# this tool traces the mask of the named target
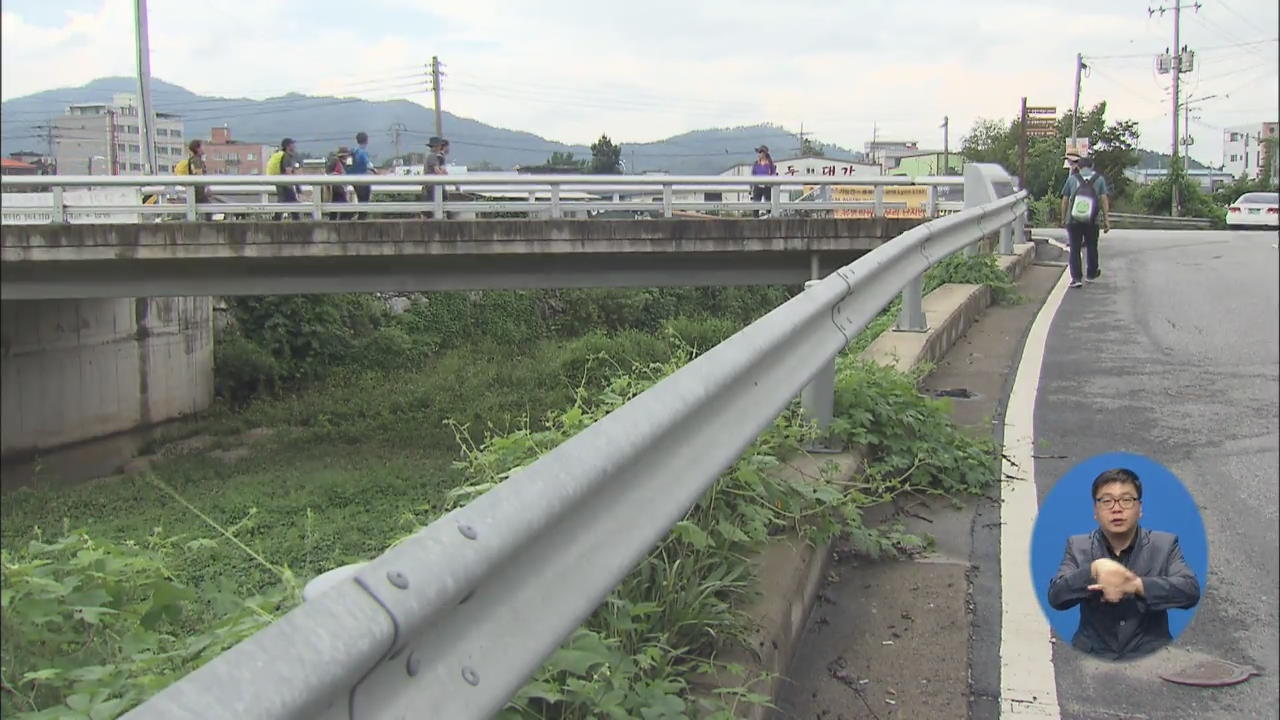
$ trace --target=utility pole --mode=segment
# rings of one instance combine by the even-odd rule
[[[434,96],[435,133],[437,137],[443,137],[442,124],[441,99],[440,64],[437,56],[433,56],[431,64],[432,80],[432,88]]]
[[[144,174],[154,174],[154,142],[155,132],[150,90],[150,69],[148,23],[146,0],[135,0],[135,21],[139,95],[139,130],[141,145],[141,163]]]
[[[1078,53],[1076,57],[1076,62],[1074,88],[1074,95],[1072,117],[1072,124],[1070,141],[1073,148],[1078,149],[1077,136],[1079,124],[1078,120],[1080,95],[1081,91],[1081,76],[1083,67],[1084,67],[1082,54]]]
[[[944,146],[943,161],[941,171],[938,175],[949,175],[949,117],[945,116],[941,126],[944,132]]]
[[[1179,216],[1180,205],[1178,179],[1175,175],[1178,158],[1178,149],[1181,142],[1179,131],[1180,87],[1180,77],[1184,52],[1180,42],[1180,27],[1181,11],[1183,7],[1181,0],[1175,0],[1173,7],[1174,27],[1172,54],[1170,58],[1170,69],[1172,76],[1172,151],[1170,167],[1171,193],[1171,216]],[[1168,9],[1162,5],[1158,8],[1149,8],[1149,16],[1159,12],[1162,16]],[[1200,3],[1196,2],[1186,7],[1199,11]]]
[[[402,122],[396,122],[391,125],[388,130],[392,136],[394,150],[396,158],[400,158],[400,137],[401,133],[407,130],[407,128]]]
[[[1027,141],[1027,100],[1025,96],[1021,98],[1019,145],[1019,185],[1024,188],[1027,186],[1026,169]]]
[[[1171,65],[1172,77],[1172,95],[1173,99],[1172,124],[1173,146],[1171,168],[1176,164],[1178,156],[1178,146],[1180,141],[1178,123],[1178,107],[1180,99],[1179,81],[1180,77],[1180,18],[1181,4],[1180,0],[1175,0],[1174,11],[1174,31],[1173,42],[1174,58]],[[1178,178],[1171,174],[1171,216],[1178,217],[1180,209],[1180,202],[1178,188]]]

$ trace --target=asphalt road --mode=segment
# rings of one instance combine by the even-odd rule
[[[1280,579],[1277,480],[1280,475],[1280,324],[1280,253],[1275,232],[1116,231],[1102,237],[1100,282],[1068,291],[1051,327],[1036,401],[1035,440],[1049,442],[1055,457],[1036,461],[1036,479],[1041,501],[1055,480],[1080,460],[1099,454],[1119,451],[1139,453],[1162,462],[1184,482],[1200,506],[1209,544],[1210,572],[1196,616],[1173,650],[1149,662],[1106,665],[1083,656],[1059,641],[1053,655],[1062,718],[1276,718],[1280,653],[1277,589]],[[1256,666],[1263,674],[1235,687],[1208,689],[1171,685],[1156,675],[1171,661],[1204,656]]]

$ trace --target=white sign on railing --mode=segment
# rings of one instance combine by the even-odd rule
[[[66,222],[81,224],[122,224],[139,223],[139,213],[117,212],[103,212],[92,210],[93,206],[118,206],[142,205],[140,188],[119,187],[107,189],[71,190],[63,192],[63,200],[66,206]],[[4,193],[0,199],[0,219],[4,224],[27,225],[52,224],[53,192],[36,193]]]

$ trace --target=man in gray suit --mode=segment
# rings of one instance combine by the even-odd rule
[[[1140,528],[1142,483],[1133,471],[1119,467],[1102,473],[1093,481],[1094,516],[1100,527],[1091,533],[1069,537],[1061,565],[1049,586],[1049,604],[1058,611],[1080,605],[1080,623],[1071,644],[1084,652],[1114,660],[1135,658],[1155,651],[1171,642],[1167,610],[1194,608],[1200,598],[1199,582],[1183,557],[1176,534]]]

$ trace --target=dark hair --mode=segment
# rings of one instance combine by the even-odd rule
[[[282,150],[287,148],[287,147],[295,142],[292,138],[285,137],[282,141],[280,146]]]
[[[1094,165],[1094,160],[1090,157],[1081,157],[1077,162],[1077,166],[1084,168],[1092,168]]]
[[[1115,468],[1103,472],[1096,477],[1092,484],[1091,495],[1096,501],[1100,487],[1110,484],[1117,483],[1130,484],[1135,488],[1137,499],[1142,500],[1142,484],[1137,474],[1127,468]]]
[[[198,138],[190,141],[188,145],[188,149],[192,152],[196,152],[198,148],[202,147],[202,140]]]
[[[356,134],[356,142],[359,144],[364,144],[368,142],[368,137],[365,132],[361,131]]]

